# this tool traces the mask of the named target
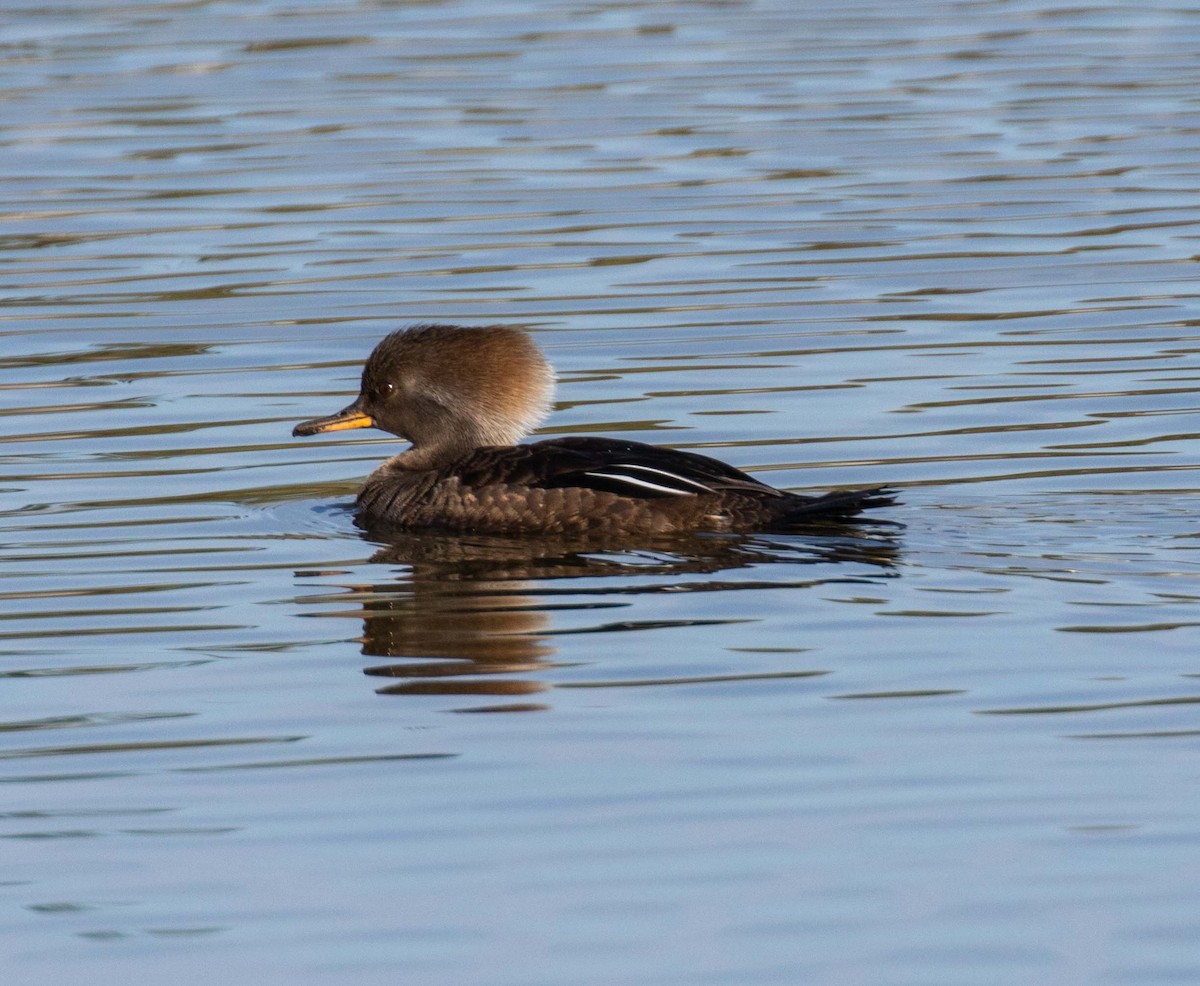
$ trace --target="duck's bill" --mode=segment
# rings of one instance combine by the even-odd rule
[[[360,428],[374,427],[375,423],[371,417],[360,410],[356,403],[351,405],[332,415],[302,422],[294,427],[292,436],[308,436],[328,432]]]

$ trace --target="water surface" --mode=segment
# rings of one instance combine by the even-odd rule
[[[1200,15],[1184,4],[917,3],[275,2],[9,5],[1,44],[0,323],[0,672],[6,684],[0,747],[0,941],[14,981],[508,984],[1194,984],[1200,977],[1195,869],[1200,802],[1192,792],[1200,725],[1200,569],[1197,494]],[[374,341],[400,324],[430,319],[526,326],[560,370],[559,404],[544,433],[609,434],[711,453],[791,490],[895,483],[904,499],[877,524],[798,535],[687,538],[612,546],[417,535],[383,545],[360,536],[347,509],[360,478],[397,443],[372,431],[293,441],[291,424],[342,406]]]

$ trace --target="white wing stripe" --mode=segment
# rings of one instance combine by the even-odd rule
[[[713,492],[711,488],[704,484],[680,475],[642,465],[626,464],[620,464],[612,468],[620,470],[635,470],[665,477],[669,480],[679,484],[689,486],[699,491],[706,492]]]
[[[674,474],[649,467],[624,464],[619,464],[605,470],[588,472],[585,475],[669,495],[696,495],[695,491],[712,492],[707,486]],[[637,476],[624,474],[624,472],[636,470],[664,477],[667,482],[656,482],[648,478],[641,478]],[[680,488],[687,486],[693,489]],[[672,482],[676,485],[666,485]]]
[[[692,492],[659,485],[629,476],[624,476],[605,473],[588,472],[584,475],[610,480],[617,483],[623,483],[633,487],[637,487],[661,493],[673,495],[697,495]]]

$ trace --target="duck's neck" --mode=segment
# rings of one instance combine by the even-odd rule
[[[400,469],[411,472],[434,470],[444,466],[472,450],[472,447],[441,446],[424,445],[411,447],[388,460],[386,466],[391,469]]]
[[[525,433],[518,423],[501,418],[485,419],[470,415],[433,414],[422,419],[420,426],[409,429],[407,437],[413,445],[389,461],[390,466],[410,471],[419,471],[439,468],[481,447],[515,445]]]

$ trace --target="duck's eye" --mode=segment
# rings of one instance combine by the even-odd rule
[[[395,385],[390,382],[383,382],[378,389],[378,395],[379,399],[386,399],[391,397],[394,393],[396,389]]]

